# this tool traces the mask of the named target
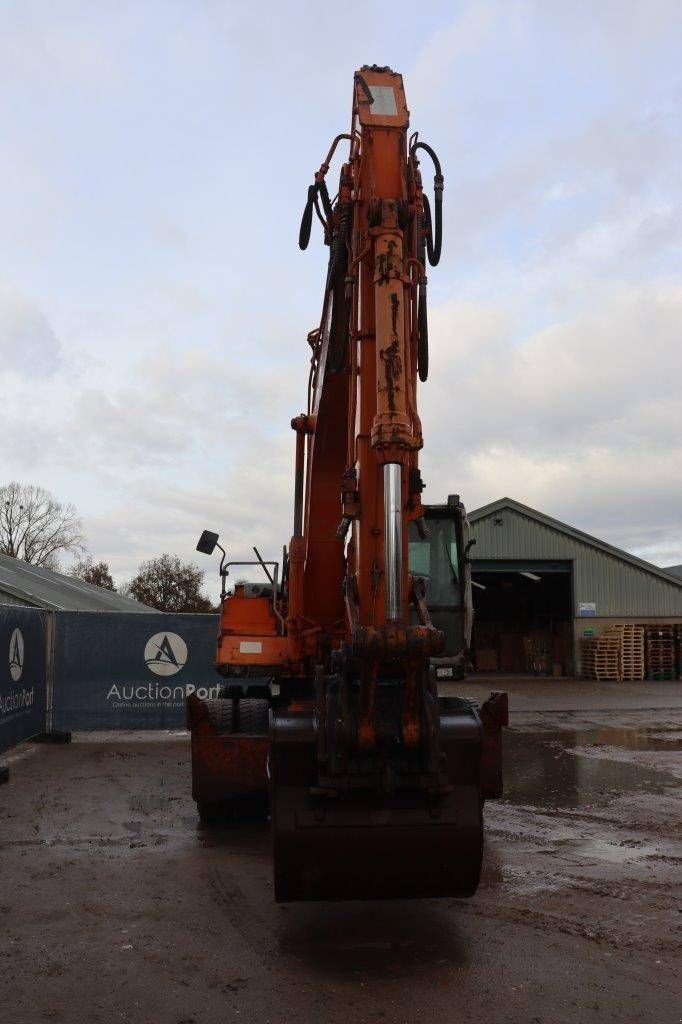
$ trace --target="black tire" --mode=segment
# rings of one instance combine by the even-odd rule
[[[239,700],[238,725],[237,731],[241,734],[256,735],[267,735],[269,730],[269,701],[264,699],[247,699]]]
[[[229,733],[233,731],[234,714],[234,703],[232,699],[220,698],[206,699],[204,703],[207,709],[210,720],[220,734]]]

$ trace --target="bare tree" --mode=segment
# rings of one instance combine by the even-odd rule
[[[84,537],[81,521],[73,504],[61,504],[46,489],[33,485],[22,485],[16,481],[0,487],[0,552],[36,565],[52,568],[57,568],[59,552],[82,553]]]
[[[91,554],[76,561],[69,570],[69,575],[84,582],[98,586],[112,591],[116,590],[112,576],[107,563],[103,561],[94,563]]]
[[[213,611],[211,601],[200,593],[205,573],[192,563],[182,563],[178,557],[164,554],[156,558],[142,563],[137,574],[124,589],[125,593],[137,600],[161,611],[174,612],[208,612]]]

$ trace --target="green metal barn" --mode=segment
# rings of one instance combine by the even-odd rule
[[[541,651],[543,671],[559,676],[580,673],[580,639],[599,635],[613,623],[654,623],[682,624],[682,579],[669,570],[662,569],[506,496],[468,514],[476,544],[471,553],[475,620],[473,648],[476,668],[481,671],[527,672],[529,646]]]

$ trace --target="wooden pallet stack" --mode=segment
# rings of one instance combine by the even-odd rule
[[[620,633],[612,633],[607,630],[601,636],[582,639],[581,645],[581,668],[582,676],[589,679],[622,681],[622,638]]]
[[[622,639],[620,635],[611,633],[607,630],[597,638],[595,661],[597,680],[609,680],[622,681]]]
[[[580,656],[581,676],[586,679],[596,679],[596,650],[597,638],[595,637],[581,639],[581,652]]]
[[[674,680],[677,676],[675,661],[675,643],[674,626],[670,624],[646,624],[645,629],[645,645],[647,676],[647,680]]]
[[[645,676],[645,659],[644,626],[633,623],[613,624],[606,632],[621,638],[622,681],[642,681]]]

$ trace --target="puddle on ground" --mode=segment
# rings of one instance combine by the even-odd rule
[[[630,750],[658,752],[678,750],[682,753],[682,732],[678,726],[663,727],[659,725],[650,727],[601,727],[582,729],[566,734],[577,736],[576,744],[565,744],[569,746],[589,745],[594,746],[614,746]]]
[[[679,846],[668,842],[651,843],[618,842],[594,837],[591,837],[576,841],[571,841],[567,856],[571,858],[586,858],[600,860],[621,866],[628,863],[649,860],[666,860],[674,862],[679,861],[679,857],[675,859],[674,852]]]
[[[682,740],[677,729],[668,736],[660,727],[632,729],[608,728],[533,733],[510,729],[504,731],[504,772],[505,786],[504,803],[567,809],[606,803],[623,794],[641,792],[658,794],[681,784],[672,774],[645,767],[634,763],[581,755],[576,749],[585,746],[619,747],[639,751],[667,751],[682,750]]]

